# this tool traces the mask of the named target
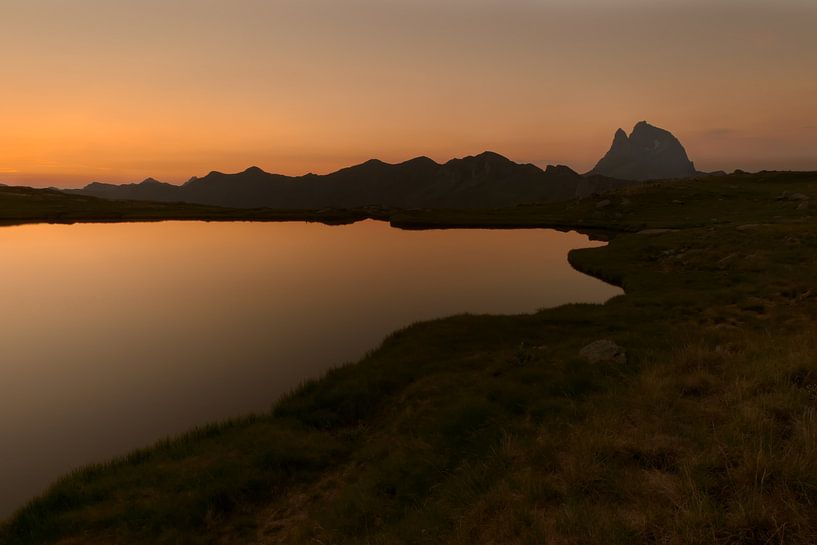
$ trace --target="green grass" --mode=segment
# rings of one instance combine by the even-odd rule
[[[393,334],[361,361],[332,371],[278,401],[269,413],[211,426],[110,463],[77,471],[16,513],[0,530],[0,543],[336,543],[340,544],[481,543],[629,544],[634,543],[817,543],[817,219],[796,201],[776,199],[784,191],[805,193],[817,204],[817,174],[763,173],[648,185],[585,201],[524,206],[502,211],[399,212],[390,219],[407,228],[473,226],[577,226],[613,237],[608,247],[571,251],[569,259],[576,268],[622,285],[628,293],[603,305],[569,305],[524,316],[458,316],[416,324]],[[583,345],[601,338],[613,339],[627,349],[628,363],[588,365],[577,354]],[[676,229],[654,234],[638,234],[645,229]],[[614,204],[596,208],[602,197]]]

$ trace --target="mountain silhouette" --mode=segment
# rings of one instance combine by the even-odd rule
[[[266,207],[284,209],[350,208],[372,206],[395,208],[493,208],[547,200],[561,200],[585,196],[591,193],[606,190],[625,183],[600,176],[584,177],[565,166],[548,166],[545,171],[532,164],[518,164],[494,152],[485,152],[479,155],[456,159],[440,164],[427,157],[419,157],[397,164],[390,164],[375,159],[325,175],[308,174],[296,177],[268,173],[255,166],[235,174],[212,172],[201,178],[194,177],[182,185],[166,184],[150,178],[138,184],[114,185],[94,182],[81,189],[66,191],[110,199],[185,202],[239,208]]]
[[[611,148],[588,174],[605,176],[625,180],[646,180],[680,178],[694,176],[696,172],[694,165],[689,159],[684,148],[678,139],[668,131],[651,125],[645,121],[638,122],[629,136],[620,128],[616,131]]]

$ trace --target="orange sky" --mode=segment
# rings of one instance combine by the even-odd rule
[[[239,171],[253,164],[280,173],[326,172],[373,157],[394,162],[425,154],[439,161],[492,149],[520,162],[561,163],[586,171],[608,149],[614,130],[644,119],[675,132],[700,169],[817,169],[817,3],[812,0],[343,0],[144,0],[137,2],[102,0],[4,0],[0,6],[0,182],[36,185],[78,186],[93,180],[124,182],[152,177],[176,183],[212,170]]]

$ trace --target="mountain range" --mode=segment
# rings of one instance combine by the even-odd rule
[[[120,185],[93,183],[79,190],[67,190],[75,193],[112,199],[187,202],[238,208],[267,207],[285,209],[349,208],[371,206],[394,208],[472,208],[499,207],[546,200],[561,200],[580,197],[618,187],[628,183],[599,176],[584,177],[566,166],[549,166],[545,171],[532,164],[518,164],[492,151],[454,160],[440,164],[426,157],[420,157],[398,164],[372,160],[325,175],[308,174],[296,177],[268,173],[255,166],[236,174],[212,172],[201,178],[193,178],[180,186],[148,179],[140,183]]]
[[[397,164],[389,164],[375,159],[325,175],[309,174],[295,177],[269,173],[255,166],[234,174],[212,172],[201,178],[195,177],[181,185],[168,184],[149,178],[140,183],[117,185],[96,182],[68,192],[111,199],[193,203],[238,208],[316,209],[329,208],[354,208],[372,206],[391,208],[495,208],[542,201],[580,198],[646,179],[676,177],[695,174],[683,148],[669,132],[641,121],[628,138],[620,128],[609,152],[590,173],[582,175],[565,166],[549,166],[544,170],[532,164],[519,164],[491,151],[440,164],[427,157],[419,157]]]

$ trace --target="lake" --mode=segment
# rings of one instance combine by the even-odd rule
[[[0,302],[0,468],[0,517],[5,517],[67,470],[109,458],[210,421],[269,409],[276,397],[333,366],[358,359],[389,333],[412,322],[459,313],[526,313],[570,302],[603,302],[622,291],[571,269],[566,258],[569,249],[601,245],[580,234],[537,229],[401,231],[379,222],[368,221],[346,226],[299,223],[224,223],[180,222],[17,226],[0,228]]]

